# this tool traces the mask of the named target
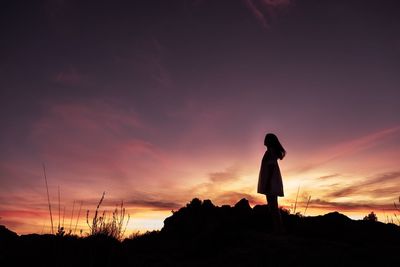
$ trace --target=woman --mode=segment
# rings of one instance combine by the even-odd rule
[[[285,156],[286,152],[275,134],[269,133],[265,136],[264,144],[267,148],[262,160],[260,171],[258,184],[258,188],[257,192],[266,195],[268,205],[271,215],[274,227],[274,231],[278,233],[284,232],[280,211],[278,205],[278,196],[282,197],[284,196],[282,179],[280,169],[277,161],[278,159],[282,160]]]

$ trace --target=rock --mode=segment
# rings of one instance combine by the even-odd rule
[[[16,233],[10,230],[3,225],[0,225],[0,240],[12,240],[17,238],[19,236]]]
[[[6,228],[5,226],[1,225],[0,226],[0,251],[2,251],[6,248],[8,247],[18,239],[18,235],[14,232]],[[1,257],[1,252],[0,255]]]
[[[252,210],[247,199],[243,198],[240,201],[235,204],[234,208],[237,209],[244,211],[248,211],[250,212]]]
[[[206,199],[208,200],[204,200],[202,205],[203,207],[203,208],[207,209],[211,209],[215,208],[215,205],[210,201],[212,200]]]

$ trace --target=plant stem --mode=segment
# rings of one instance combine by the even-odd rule
[[[50,216],[51,222],[51,233],[54,234],[53,225],[53,220],[52,216],[51,205],[49,195],[49,193],[47,179],[45,165],[43,162],[42,166],[43,164],[43,169],[45,182],[46,186],[47,194],[48,204]]]

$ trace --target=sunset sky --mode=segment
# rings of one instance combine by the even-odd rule
[[[75,200],[74,221],[82,202],[79,229],[86,229],[86,210],[94,210],[102,192],[106,192],[103,208],[109,210],[123,200],[130,216],[129,231],[160,229],[165,218],[195,197],[212,200],[215,205],[234,204],[245,196],[252,206],[265,203],[265,196],[256,193],[259,166],[264,152],[263,139],[267,132],[276,133],[287,151],[287,156],[279,163],[283,177],[285,197],[279,199],[281,205],[292,210],[299,189],[297,211],[304,213],[307,200],[311,195],[307,216],[339,211],[358,220],[373,210],[381,221],[393,220],[394,206],[400,195],[400,0],[175,0],[111,1],[45,0],[32,1],[6,0],[0,2],[0,223],[19,233],[50,232],[50,222],[42,163],[46,168],[54,220],[58,223],[58,187],[60,188],[61,210],[65,210],[65,224],[68,230]]]

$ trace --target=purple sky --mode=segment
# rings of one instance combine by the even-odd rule
[[[194,197],[210,198],[218,204],[233,204],[243,196],[253,204],[264,202],[263,196],[256,194],[257,173],[264,148],[263,139],[266,132],[276,132],[289,154],[281,163],[286,197],[280,203],[290,208],[300,185],[302,199],[312,196],[310,210],[341,210],[358,217],[371,210],[388,211],[400,194],[400,172],[398,161],[400,154],[400,2],[396,0],[340,0],[334,1],[306,0],[206,0],[87,1],[69,0],[17,1],[5,0],[0,5],[0,223],[20,232],[40,231],[48,221],[45,190],[41,166],[44,161],[48,169],[50,192],[54,202],[60,185],[63,205],[70,211],[73,200],[83,201],[85,208],[91,209],[105,190],[109,206],[124,198],[135,223],[130,227],[144,229],[159,228],[170,210],[179,208]]]

